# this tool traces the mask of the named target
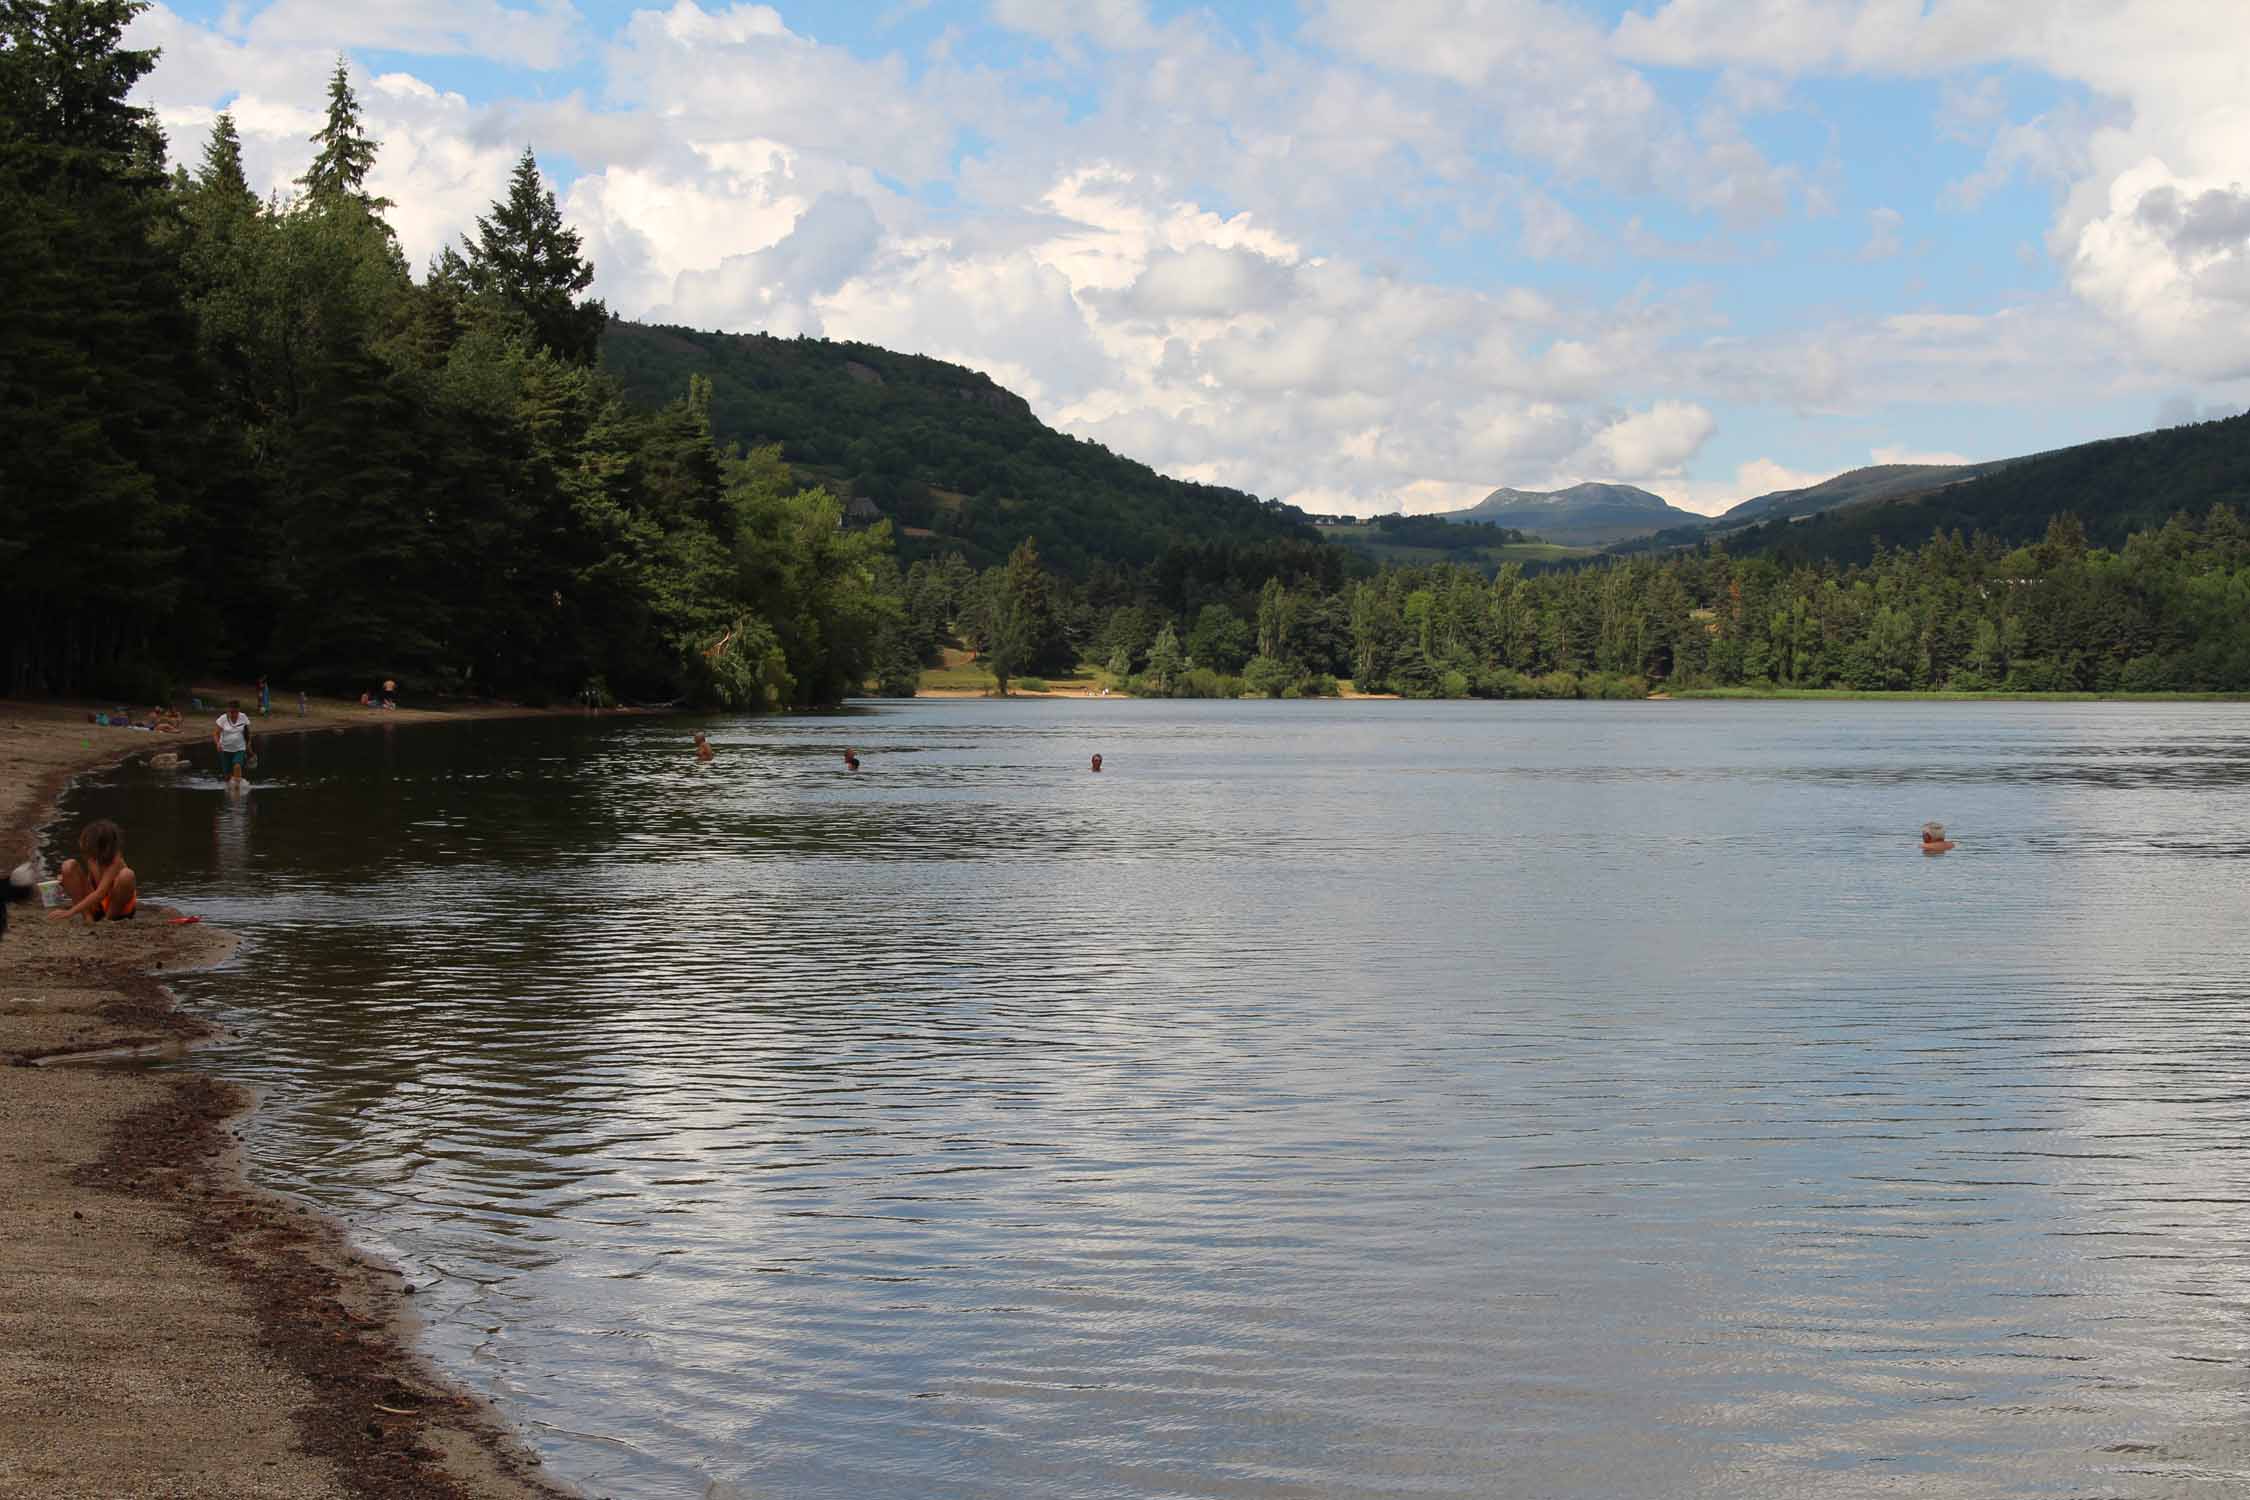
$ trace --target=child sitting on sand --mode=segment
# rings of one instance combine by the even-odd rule
[[[69,905],[50,913],[50,920],[66,920],[83,914],[89,922],[132,919],[137,910],[137,878],[122,857],[122,833],[116,824],[106,819],[87,824],[79,838],[80,858],[65,860],[58,877]]]

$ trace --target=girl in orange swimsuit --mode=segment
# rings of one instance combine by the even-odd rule
[[[122,833],[115,823],[104,819],[87,825],[79,837],[80,858],[65,861],[58,875],[70,905],[49,914],[54,921],[84,915],[90,922],[127,920],[137,913],[137,878],[122,857]]]

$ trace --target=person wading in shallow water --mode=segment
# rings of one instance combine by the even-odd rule
[[[1946,831],[1942,823],[1930,822],[1924,825],[1922,830],[1921,849],[1925,855],[1939,855],[1952,850],[1957,846],[1946,837]]]
[[[230,789],[239,788],[250,742],[249,719],[242,713],[240,700],[230,700],[227,712],[215,721],[213,739]]]
[[[853,748],[846,746],[843,756],[844,763],[848,771],[856,772],[860,767],[860,761]]]
[[[707,762],[714,759],[714,752],[707,739],[705,732],[701,731],[696,731],[693,736],[696,759],[702,762]]]
[[[1098,752],[1091,756],[1091,772],[1100,773],[1103,767],[1103,758]]]

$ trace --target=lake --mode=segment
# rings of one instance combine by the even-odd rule
[[[416,1284],[433,1356],[517,1421],[554,1470],[598,1496],[698,1496],[713,1479],[770,1497],[2018,1496],[2210,1494],[2250,1482],[2250,1041],[2250,708],[2229,705],[970,702],[910,702],[826,716],[487,722],[270,740],[251,795],[228,800],[210,767],[86,778],[68,810],[119,818],[146,891],[247,935],[236,962],[177,987],[234,1034],[191,1062],[264,1090],[245,1145],[253,1178],[328,1208]],[[1936,818],[1960,848],[1925,859],[1916,830]],[[701,726],[720,757],[699,767],[686,745]]]

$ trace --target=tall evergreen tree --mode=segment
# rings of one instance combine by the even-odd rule
[[[347,202],[357,203],[370,214],[379,214],[393,205],[390,200],[371,197],[365,193],[365,183],[377,156],[377,142],[365,134],[360,106],[350,82],[348,61],[339,55],[330,83],[327,113],[322,128],[308,139],[320,148],[305,174],[298,180],[311,204],[317,207]]]
[[[148,8],[147,0],[0,0],[0,148],[9,171],[30,189],[127,181],[156,129],[153,112],[129,102],[130,91],[155,64],[157,51],[122,47],[122,34],[129,22]],[[144,173],[138,185],[152,185]]]
[[[221,112],[216,118],[195,179],[196,186],[205,192],[234,199],[253,198],[243,165],[241,144],[235,120],[230,112]]]
[[[508,195],[493,204],[491,214],[478,218],[476,235],[464,259],[449,259],[447,270],[456,269],[474,293],[505,307],[527,321],[535,344],[571,364],[592,365],[608,318],[605,306],[597,300],[577,301],[594,280],[594,268],[581,254],[581,236],[563,221],[554,193],[544,186],[532,149],[526,147],[512,175]]]
[[[168,251],[158,241],[171,209],[154,115],[130,102],[130,91],[155,62],[155,52],[122,47],[123,30],[145,6],[138,0],[0,0],[0,262],[9,268],[9,294],[0,300],[0,551],[19,592],[9,601],[21,622],[5,677],[15,691],[127,690],[144,684],[161,622],[176,594],[177,488],[191,458],[181,432],[192,375],[192,341]]]

